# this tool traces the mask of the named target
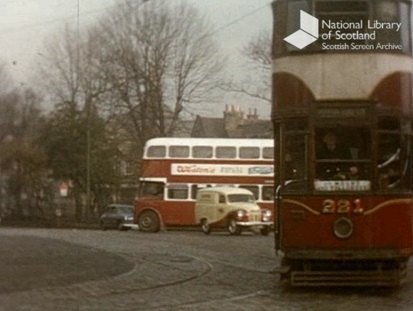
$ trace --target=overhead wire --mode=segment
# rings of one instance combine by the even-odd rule
[[[255,9],[239,17],[234,20],[215,29],[210,32],[209,35],[211,35],[221,31],[253,15],[259,11],[263,9],[269,5],[269,3],[266,3],[266,4]]]
[[[118,4],[114,4],[109,6],[94,10],[87,11],[82,13],[79,10],[79,5],[77,8],[77,12],[68,16],[64,17],[56,18],[48,20],[42,22],[30,23],[17,27],[6,29],[0,29],[0,35],[9,33],[22,31],[29,28],[40,27],[60,22],[63,20],[68,20],[76,18],[78,20],[82,15],[82,17],[102,12],[116,6]],[[212,30],[208,35],[212,35],[221,31],[239,22],[248,17],[253,15],[269,5],[267,2],[266,4],[255,9],[233,20],[228,23],[218,27]]]

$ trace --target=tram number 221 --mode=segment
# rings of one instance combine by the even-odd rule
[[[361,203],[360,199],[355,199],[354,201],[346,200],[337,200],[337,201],[329,199],[327,199],[323,201],[322,206],[322,213],[327,214],[335,214],[333,213],[342,214],[347,214],[351,213],[356,214],[363,214],[365,210],[361,207]]]

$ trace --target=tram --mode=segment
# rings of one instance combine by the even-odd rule
[[[274,21],[272,55],[273,104],[272,113],[275,142],[275,177],[276,191],[275,246],[277,254],[283,255],[280,270],[283,279],[293,286],[398,286],[406,279],[408,259],[413,255],[413,198],[412,194],[413,162],[412,41],[412,0],[277,0],[272,3]]]

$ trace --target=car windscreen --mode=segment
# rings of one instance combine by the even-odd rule
[[[133,207],[121,206],[123,207],[119,207],[119,212],[127,214],[133,214]]]

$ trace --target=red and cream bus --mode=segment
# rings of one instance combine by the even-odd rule
[[[142,231],[156,232],[165,227],[176,226],[193,226],[198,225],[195,216],[195,202],[197,191],[202,188],[216,186],[231,186],[245,188],[252,192],[261,208],[266,208],[273,212],[274,175],[273,162],[273,139],[235,139],[213,138],[155,138],[148,141],[145,145],[143,163],[143,173],[140,180],[139,195],[135,203],[135,221]]]
[[[275,134],[275,157],[277,210],[275,232],[275,246],[283,255],[281,269],[282,277],[295,286],[397,286],[406,278],[408,260],[413,254],[413,89],[412,0],[277,0],[272,3],[274,16],[273,57],[273,123]]]

